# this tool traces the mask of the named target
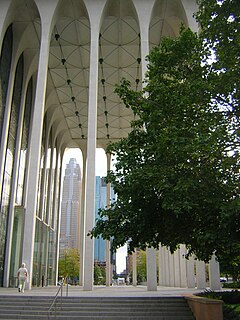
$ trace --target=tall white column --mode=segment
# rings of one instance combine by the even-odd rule
[[[174,266],[174,256],[175,255],[171,254],[170,250],[168,250],[169,254],[169,266],[170,282],[170,287],[174,287],[175,281]]]
[[[97,114],[98,78],[98,66],[99,36],[99,32],[101,15],[105,1],[101,0],[86,0],[86,6],[89,14],[91,30],[90,60],[89,87],[88,116],[88,126],[87,149],[86,183],[85,212],[86,210],[85,235],[85,244],[84,275],[84,280],[83,289],[87,291],[92,291],[93,289],[94,252],[94,240],[87,236],[88,232],[94,227],[95,205],[95,167],[96,145]]]
[[[54,179],[53,181],[54,175],[53,177],[54,167],[53,169],[54,162],[53,164],[54,158],[54,145],[55,144],[51,143],[51,156],[50,163],[49,174],[47,189],[47,199],[46,214],[46,218],[47,224],[51,226],[51,221],[52,215],[51,210],[52,204],[51,206],[53,199],[52,186]]]
[[[137,286],[137,259],[136,252],[133,252],[132,255],[132,278],[133,286]]]
[[[179,287],[181,286],[180,279],[180,274],[181,276],[180,269],[180,249],[178,249],[174,252],[173,256],[174,260],[174,285],[175,287]]]
[[[196,263],[196,272],[197,288],[200,289],[205,289],[206,287],[206,272],[205,265],[204,261],[201,261],[197,260]]]
[[[43,166],[43,168],[41,163],[42,159],[40,159],[41,180],[41,185],[40,187],[41,191],[39,203],[39,214],[40,218],[46,221],[46,213],[47,215],[45,204],[46,199],[45,196],[47,185],[46,183],[47,179],[47,166],[49,154],[48,149],[48,144],[49,130],[47,135],[46,133],[46,138],[44,147]]]
[[[61,186],[61,158],[62,160],[61,155],[60,147],[58,145],[56,148],[56,158],[54,174],[54,182],[53,201],[53,205],[52,210],[53,214],[52,217],[52,221],[51,226],[52,224],[53,228],[57,228],[56,222],[59,217],[58,216],[60,210],[59,209],[59,200],[61,193],[60,194]]]
[[[164,249],[160,244],[159,249],[159,286],[164,286],[165,284],[165,271],[164,254]]]
[[[83,287],[84,273],[84,269],[85,251],[84,252],[85,245],[85,220],[86,220],[84,207],[85,209],[85,191],[86,185],[85,187],[86,180],[85,175],[86,177],[86,152],[82,150],[83,164],[82,173],[81,192],[81,202],[80,221],[80,251],[79,249],[80,257],[80,262],[79,281],[79,285]]]
[[[44,110],[47,76],[48,66],[49,48],[51,25],[53,13],[55,9],[54,1],[48,3],[48,11],[42,21],[42,33],[38,70],[34,111],[32,121],[32,128],[30,140],[29,151],[30,159],[28,175],[28,193],[29,195],[26,200],[26,208],[24,230],[22,259],[26,264],[29,270],[30,280],[28,284],[29,289],[31,288],[31,284],[33,260],[34,242],[36,218],[36,211],[38,184],[39,177],[40,155],[42,132],[44,114]]]
[[[185,288],[186,286],[187,288],[187,261],[185,257],[186,253],[186,249],[185,245],[181,244],[180,247],[179,251],[180,255],[179,260],[180,258],[180,286]]]
[[[161,284],[162,286],[166,286],[167,281],[166,278],[166,247],[161,247],[161,255],[162,259],[161,263],[162,267],[162,273],[161,271],[162,277]]]
[[[195,261],[193,257],[191,255],[187,261],[187,287],[190,288],[195,288],[195,270],[194,272]]]
[[[86,211],[85,215],[86,219],[85,224],[85,243],[84,274],[84,290],[92,291],[93,287],[93,279],[94,257],[94,240],[87,236],[88,232],[94,227],[95,203],[95,168],[96,146],[96,138],[97,116],[97,109],[98,69],[98,30],[96,30],[94,34],[93,30],[96,29],[92,27],[91,32],[90,72],[89,89],[88,119],[88,127],[87,150],[86,177],[85,211]]]
[[[111,262],[110,242],[108,239],[106,242],[106,286],[110,286],[111,284],[112,277]],[[110,196],[111,196],[110,193],[111,187],[110,183],[107,184],[107,188],[106,197],[107,197],[106,202],[108,208],[110,208],[111,201]],[[111,158],[111,154],[107,153],[107,171],[110,171]]]
[[[165,272],[165,284],[166,286],[170,286],[170,272],[169,257],[169,251],[165,246],[164,248],[164,256]]]
[[[147,259],[147,290],[150,291],[156,291],[157,289],[157,277],[156,258],[156,249],[152,248],[148,248],[146,249]]]
[[[214,253],[210,261],[209,262],[209,273],[210,289],[213,290],[219,290],[221,289],[220,278],[220,274],[219,261],[218,263],[217,258]]]
[[[156,0],[133,0],[138,16],[139,20],[140,31],[141,41],[141,53],[142,73],[142,79],[144,79],[145,74],[147,70],[147,65],[145,59],[146,57],[149,53],[149,27],[153,8],[155,1]]]
[[[59,149],[57,152],[57,159],[55,177],[55,185],[54,189],[57,191],[55,191],[54,202],[54,208],[53,210],[54,214],[54,218],[53,220],[54,224],[54,228],[56,228],[56,250],[55,259],[56,269],[55,280],[55,284],[57,284],[58,278],[58,271],[59,251],[60,234],[61,218],[61,197],[60,197],[62,189],[61,178],[62,180],[62,154]]]
[[[140,25],[141,45],[141,52],[142,74],[142,79],[144,79],[145,74],[147,70],[147,65],[145,59],[149,52],[149,36],[148,38],[150,19],[151,19],[152,9],[154,2],[153,0],[144,1],[142,0],[133,0],[135,6],[137,11]],[[147,248],[147,288],[152,291],[157,289],[157,283],[156,260],[156,250],[152,248],[151,250]],[[153,265],[154,262],[154,267]]]

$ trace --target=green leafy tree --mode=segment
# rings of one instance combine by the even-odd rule
[[[144,92],[136,92],[132,90],[128,81],[124,80],[116,90],[127,108],[131,108],[137,117],[132,123],[132,130],[126,138],[109,146],[108,151],[116,156],[116,172],[110,171],[107,178],[117,194],[117,201],[108,209],[100,210],[100,217],[91,233],[92,236],[102,235],[105,240],[113,237],[112,248],[116,249],[131,239],[129,248],[131,252],[134,248],[158,247],[159,243],[169,247],[173,252],[180,243],[186,244],[190,254],[194,253],[200,259],[208,261],[214,250],[219,257],[223,257],[226,248],[230,241],[237,243],[239,236],[239,154],[235,151],[238,140],[237,131],[232,130],[233,124],[224,107],[214,101],[216,71],[212,70],[206,59],[205,44],[197,35],[187,29],[183,29],[177,39],[164,38],[160,46],[153,49],[148,58],[148,70]]]
[[[207,58],[211,60],[211,54],[214,59],[211,63],[212,74],[214,72],[214,83],[212,80],[212,91],[214,103],[222,106],[226,111],[226,113],[231,120],[231,131],[239,137],[240,95],[240,9],[239,0],[215,0],[211,1],[203,0],[198,0],[199,8],[198,14],[196,15],[201,27],[201,32],[200,37],[204,42],[206,51],[205,52]],[[231,229],[238,229],[237,236],[230,240],[221,256],[220,252],[218,257],[221,263],[221,271],[232,275],[235,280],[239,279],[240,261],[240,252],[239,219],[235,220],[230,214],[228,223],[232,224]],[[239,139],[234,140],[235,148],[235,153],[239,153]],[[221,234],[226,232],[224,227]]]
[[[101,285],[106,284],[106,271],[105,267],[102,267],[96,264],[94,267],[94,284],[97,285]]]
[[[145,282],[147,279],[146,261],[146,251],[141,250],[138,255],[137,266],[137,279],[138,283]]]
[[[235,242],[233,243],[229,242],[229,244],[225,251],[224,255],[219,258],[220,260],[220,269],[222,274],[225,275],[231,275],[233,279],[233,281],[237,281],[240,280],[240,244]]]
[[[205,43],[205,47],[209,50],[210,49],[214,56],[214,60],[210,67],[215,71],[216,74],[214,86],[215,88],[214,97],[218,103],[220,103],[228,108],[229,116],[234,117],[239,124],[240,108],[240,79],[239,75],[240,65],[240,8],[238,0],[214,0],[210,1],[206,0],[198,0],[199,8],[200,9],[197,15],[196,15],[201,27],[201,37]]]
[[[71,248],[66,250],[65,250],[63,255],[60,257],[58,266],[59,272],[59,276],[66,278],[67,277],[73,280],[78,278],[79,274],[79,271],[80,257],[77,249]]]

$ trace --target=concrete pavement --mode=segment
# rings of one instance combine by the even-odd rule
[[[92,297],[153,297],[186,296],[204,291],[204,290],[184,288],[162,287],[162,286],[157,288],[157,291],[147,291],[147,286],[131,286],[123,285],[121,286],[112,286],[108,287],[104,286],[94,286],[93,291],[84,291],[82,286],[63,286],[63,296],[69,295],[67,296]],[[53,286],[49,286],[45,287],[34,287],[30,290],[25,290],[24,294],[18,292],[17,288],[0,288],[0,295],[14,295],[37,296],[55,296],[59,287]]]

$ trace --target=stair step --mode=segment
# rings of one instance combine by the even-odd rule
[[[15,295],[17,296],[0,296],[0,319],[26,319],[24,320],[32,319],[39,320],[44,319],[69,320],[73,319],[88,320],[113,320],[158,320],[195,320],[184,298],[178,297],[168,297],[164,298],[160,297],[144,297],[140,298],[120,297],[96,297],[59,297],[56,302],[56,313],[54,305],[50,314],[48,311],[54,297],[27,296]]]
[[[56,316],[56,318],[53,314],[52,316],[48,318],[48,316],[44,315],[38,315],[37,320],[47,319],[52,320],[50,319],[59,320],[69,320],[73,319],[88,320],[100,320],[98,319],[105,320],[157,320],[194,320],[193,316],[187,316],[185,315],[181,317],[182,316],[161,316],[157,315],[153,316],[141,316],[137,315],[135,316],[133,315],[129,317],[116,315],[112,316],[101,315],[99,316],[91,316],[93,315],[83,316],[79,315],[75,316],[61,315],[63,316]],[[36,319],[36,317],[23,315],[5,315],[3,318],[1,315],[0,319],[5,320],[12,319],[10,320],[24,319],[29,320]]]

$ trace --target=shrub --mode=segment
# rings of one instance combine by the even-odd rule
[[[237,282],[227,283],[223,283],[223,288],[239,289],[240,289],[240,283],[238,280]]]
[[[224,304],[223,307],[223,319],[226,320],[239,320],[240,318],[239,314],[233,309],[235,308],[232,308]]]
[[[205,297],[210,299],[214,299],[221,300],[224,302],[223,309],[223,319],[226,320],[240,320],[240,315],[234,310],[238,307],[236,306],[232,306],[231,308],[231,305],[239,305],[240,303],[240,293],[238,290],[226,291],[217,291],[205,290],[204,292],[197,294],[198,296]]]

